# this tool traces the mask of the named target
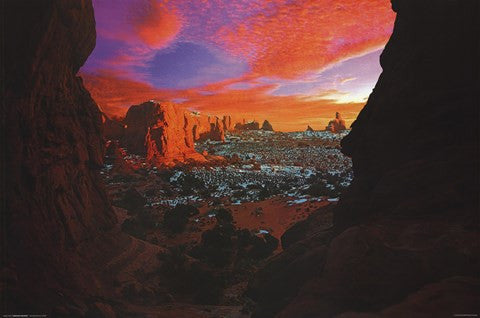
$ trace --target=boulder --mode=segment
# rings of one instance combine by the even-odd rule
[[[133,166],[124,159],[127,154],[124,150],[119,147],[119,142],[115,140],[116,141],[111,141],[107,142],[105,158],[105,163],[112,165],[112,173],[116,174],[125,175],[131,175],[135,170]]]

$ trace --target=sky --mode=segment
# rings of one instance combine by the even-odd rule
[[[324,129],[329,120],[333,119],[336,111],[340,112],[349,124],[354,120],[366,101],[380,74],[379,56],[392,31],[395,16],[389,0],[121,0],[93,0],[97,33],[97,46],[79,73],[102,111],[111,116],[123,116],[130,106],[152,99],[172,101],[187,109],[211,115],[231,115],[237,122],[242,119],[262,121],[267,118],[276,130],[288,131],[303,130],[309,125],[316,129]]]

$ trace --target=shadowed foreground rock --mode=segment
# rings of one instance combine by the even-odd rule
[[[2,220],[2,280],[0,287],[2,313],[39,313],[51,316],[78,317],[90,312],[112,314],[111,306],[104,299],[122,299],[119,290],[124,282],[135,282],[136,278],[129,274],[120,280],[118,275],[128,263],[130,271],[148,271],[157,264],[155,254],[158,248],[120,233],[116,226],[117,218],[105,194],[99,174],[103,156],[102,114],[76,74],[95,46],[95,22],[91,1],[75,0],[37,1],[9,0],[4,3],[4,16],[7,27],[4,37],[5,56],[4,107],[2,111],[6,134],[2,145],[1,178]]]
[[[392,7],[397,13],[394,31],[380,59],[383,71],[366,105],[352,126],[352,131],[342,142],[343,151],[353,159],[355,179],[334,210],[334,230],[324,230],[316,224],[313,217],[286,234],[285,250],[260,271],[249,287],[249,295],[258,302],[253,317],[397,317],[451,317],[455,314],[480,312],[478,268],[480,247],[479,241],[478,106],[478,1],[423,1],[393,0]],[[465,120],[452,120],[452,115],[460,113]]]

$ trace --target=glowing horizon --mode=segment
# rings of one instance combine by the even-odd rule
[[[106,114],[123,116],[129,106],[153,99],[173,101],[188,109],[219,116],[227,114],[235,118],[255,119],[260,122],[267,118],[278,131],[304,130],[308,125],[321,130],[338,110],[349,124],[355,119],[371,91],[380,73],[379,56],[392,31],[394,15],[387,0],[345,0],[339,1],[315,0],[240,0],[236,1],[208,0],[191,2],[166,0],[128,0],[122,1],[94,0],[95,15],[97,26],[97,46],[80,73],[93,97]]]

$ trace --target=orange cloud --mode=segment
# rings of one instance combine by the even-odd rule
[[[93,98],[97,103],[102,111],[111,116],[124,116],[129,106],[141,103],[151,98],[160,94],[160,92],[149,85],[145,83],[122,78],[115,73],[104,71],[94,74],[84,73],[80,75],[84,79],[84,83]]]
[[[294,78],[306,73],[319,70],[333,63],[383,46],[386,42],[391,32],[394,16],[389,1],[381,0],[348,0],[336,2],[328,1],[308,0],[291,2],[280,1],[270,12],[260,13],[250,17],[242,23],[221,28],[215,35],[213,39],[217,44],[226,48],[232,53],[243,56],[249,59],[253,73],[262,76],[275,76],[285,78]]]
[[[364,104],[362,103],[348,103],[342,104],[330,99],[324,99],[310,100],[306,97],[300,96],[273,96],[268,93],[276,86],[274,85],[264,85],[264,86],[252,88],[245,90],[224,90],[211,95],[204,95],[190,96],[189,100],[182,104],[190,109],[198,110],[219,116],[226,114],[230,114],[238,121],[242,119],[262,121],[267,118],[272,124],[276,130],[286,131],[305,130],[308,124],[317,129],[324,129],[329,120],[333,119],[336,111],[341,112],[348,125],[351,124],[358,114]]]
[[[230,83],[228,82],[216,85],[217,91],[213,94],[202,94],[203,88],[198,90],[164,90],[156,89],[147,84],[117,77],[114,73],[103,72],[98,74],[82,74],[87,88],[96,102],[105,113],[111,116],[124,116],[130,105],[138,104],[150,99],[163,100],[171,100],[177,98],[184,98],[188,100],[178,106],[208,114],[220,116],[227,114],[232,116],[237,123],[243,119],[262,121],[267,118],[273,125],[276,130],[285,131],[304,130],[308,124],[317,129],[323,129],[334,116],[336,111],[341,112],[348,125],[352,123],[364,103],[339,103],[332,99],[318,99],[312,100],[305,96],[273,96],[269,93],[276,85],[265,85],[244,90],[221,89]]]
[[[172,41],[173,41],[181,29],[181,20],[175,10],[169,9],[162,3],[154,0],[150,0],[148,5],[144,8],[142,14],[136,15],[133,24],[134,28],[139,37],[144,43],[153,48],[161,48],[167,46]]]

